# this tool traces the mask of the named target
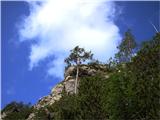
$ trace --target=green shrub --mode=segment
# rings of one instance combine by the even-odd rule
[[[7,116],[4,118],[2,119],[7,120],[26,120],[24,119],[28,118],[29,115],[32,111],[32,106],[31,108],[30,104],[25,104],[21,102],[20,103],[14,102],[12,102],[6,106],[2,111],[2,115],[4,113],[6,113]]]

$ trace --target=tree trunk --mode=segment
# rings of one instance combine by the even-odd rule
[[[79,58],[77,58],[77,70],[75,82],[75,95],[77,92],[77,86],[78,80],[79,68]]]

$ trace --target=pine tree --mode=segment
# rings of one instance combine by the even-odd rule
[[[125,31],[125,35],[122,41],[118,47],[116,47],[120,50],[119,51],[116,55],[116,60],[117,58],[119,63],[125,62],[127,62],[131,61],[131,59],[134,53],[134,51],[133,51],[136,47],[136,43],[133,35],[132,34],[130,28],[129,31],[128,29],[126,33]]]
[[[68,58],[65,59],[65,61],[67,64],[69,66],[73,64],[76,64],[77,71],[76,69],[77,72],[76,73],[75,88],[75,95],[77,92],[77,86],[78,80],[79,68],[79,64],[80,66],[81,62],[84,62],[88,59],[92,59],[93,54],[90,52],[92,51],[86,52],[84,48],[79,48],[81,47],[77,46],[73,49],[72,49],[70,54]]]

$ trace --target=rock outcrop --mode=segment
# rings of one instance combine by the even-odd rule
[[[39,100],[37,104],[34,105],[34,109],[40,110],[38,109],[43,108],[48,105],[52,105],[54,102],[59,100],[62,96],[62,92],[63,90],[68,93],[71,94],[75,93],[74,92],[74,88],[76,72],[76,66],[70,66],[70,67],[66,69],[64,76],[64,80],[58,84],[52,89],[50,94],[49,95],[44,97]],[[93,76],[100,72],[106,71],[107,69],[105,65],[97,64],[99,65],[81,65],[79,68],[79,78],[87,76]],[[32,120],[34,118],[34,114],[32,112],[27,120]]]

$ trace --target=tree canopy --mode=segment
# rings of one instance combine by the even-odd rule
[[[81,47],[77,46],[71,50],[69,51],[71,52],[69,56],[69,58],[68,56],[65,60],[65,64],[66,62],[68,66],[72,65],[73,64],[77,64],[75,65],[82,63],[80,62],[84,62],[88,59],[92,59],[93,55],[90,50],[89,52],[85,51],[85,49],[83,48],[79,48]]]
[[[136,43],[134,36],[132,34],[130,28],[127,32],[126,30],[124,37],[121,42],[119,46],[117,47],[119,51],[118,52],[116,55],[116,57],[119,63],[125,62],[129,62],[130,61],[132,56],[133,56],[134,52],[133,50],[135,49],[137,44]]]
[[[93,55],[91,52],[92,51],[86,52],[84,48],[79,48],[81,47],[77,46],[72,50],[69,52],[71,52],[68,58],[65,59],[65,61],[67,64],[69,66],[75,63],[77,68],[76,78],[75,83],[75,95],[77,92],[77,87],[78,81],[79,69],[79,64],[80,66],[81,62],[84,62],[89,59],[92,59]]]

